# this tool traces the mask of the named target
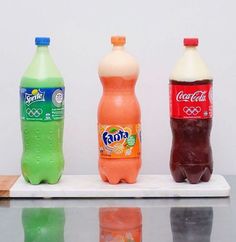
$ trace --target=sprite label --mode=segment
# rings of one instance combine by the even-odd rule
[[[28,88],[20,87],[21,110],[21,119],[28,121],[51,121],[60,120],[64,118],[64,87],[50,88]]]

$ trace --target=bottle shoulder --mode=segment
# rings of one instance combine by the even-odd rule
[[[131,55],[125,51],[121,50],[116,50],[111,52],[104,57],[99,64],[99,66],[98,70],[99,76],[131,76],[133,75],[138,76],[139,72],[139,66],[135,58]]]
[[[49,53],[49,52],[44,53],[46,52],[38,53],[36,52],[30,64],[26,70],[23,76],[23,77],[28,78],[42,80],[50,78],[55,79],[62,79],[62,77],[59,71]]]
[[[181,81],[189,81],[191,82],[197,80],[212,80],[212,77],[210,73],[206,64],[197,51],[198,50],[186,50],[184,54],[177,62],[170,76],[171,81],[172,80]]]
[[[50,77],[42,79],[40,79],[28,77],[23,76],[20,83],[20,87],[31,88],[47,88],[60,87],[64,87],[64,82],[63,78],[55,77]]]

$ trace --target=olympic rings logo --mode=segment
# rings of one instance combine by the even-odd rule
[[[38,118],[43,112],[43,110],[41,109],[31,108],[33,109],[27,108],[26,110],[26,114],[27,113],[29,117],[34,117]]]
[[[195,107],[189,107],[185,106],[183,109],[183,110],[188,116],[193,115],[195,116],[196,115],[200,113],[201,112],[201,108],[199,106]]]

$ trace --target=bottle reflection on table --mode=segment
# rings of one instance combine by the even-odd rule
[[[142,242],[142,214],[140,208],[133,208],[109,207],[104,208],[100,208],[99,211],[100,233],[100,242]]]
[[[65,217],[64,208],[24,208],[22,212],[22,222],[24,229],[25,238],[24,242],[64,242],[64,233]]]
[[[212,229],[213,217],[213,207],[173,207],[170,212],[170,216],[171,226],[173,237],[173,242],[210,242],[211,233]]]

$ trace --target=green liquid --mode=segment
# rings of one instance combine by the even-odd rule
[[[22,165],[22,172],[24,177],[26,181],[32,184],[38,184],[42,182],[45,182],[50,184],[54,184],[58,182],[62,174],[64,167],[64,160],[62,148],[63,142],[63,134],[64,120],[50,121],[45,122],[41,121],[27,121],[21,120],[21,125],[23,144],[23,151],[21,163]],[[30,88],[37,88],[64,87],[63,78],[49,78],[44,80],[40,80],[29,78],[23,78],[21,81],[21,87]]]
[[[62,148],[64,119],[42,121],[37,119],[33,120],[29,120],[21,119],[21,126],[23,143],[22,166],[22,172],[25,180],[33,184],[38,184],[42,182],[53,184],[58,182],[61,177],[64,166],[64,160]],[[62,78],[49,53],[48,46],[37,46],[36,52],[21,81],[20,87],[25,88],[53,88],[64,87],[64,83]],[[45,103],[45,99],[43,98],[37,102],[37,108],[44,107],[40,105]],[[31,111],[33,112],[33,107]],[[29,106],[29,110],[31,106]]]
[[[22,87],[31,88],[47,88],[60,87],[64,87],[64,82],[62,78],[46,78],[42,80],[41,79],[37,79],[33,78],[23,77],[21,80],[20,86]]]

